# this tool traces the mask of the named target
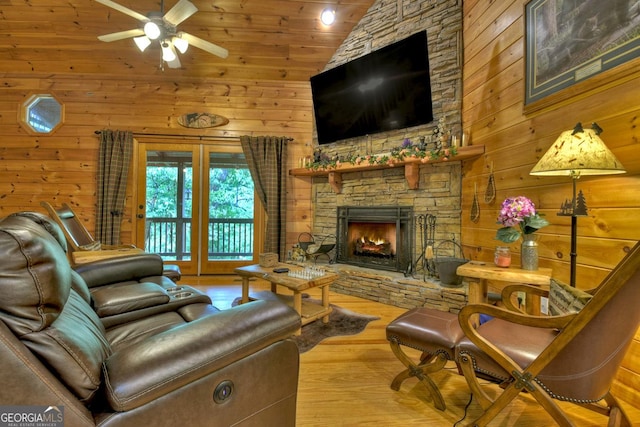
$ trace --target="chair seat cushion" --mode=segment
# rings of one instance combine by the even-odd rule
[[[494,318],[478,327],[478,333],[501,350],[523,368],[529,365],[556,337],[557,331],[553,329],[546,329],[520,325],[499,319]],[[476,371],[499,380],[507,380],[511,375],[507,372],[496,362],[477,347],[469,338],[465,337],[456,345],[456,360],[466,354],[471,356]]]
[[[453,360],[455,344],[464,336],[456,314],[429,308],[422,307],[410,310],[398,317],[386,327],[387,340],[396,340],[399,344],[432,354],[439,351],[445,351],[449,359]]]

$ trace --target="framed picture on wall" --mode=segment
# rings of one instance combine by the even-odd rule
[[[640,2],[636,0],[528,0],[525,5],[525,114],[567,100],[576,95],[598,89],[606,84],[638,71],[640,66]]]

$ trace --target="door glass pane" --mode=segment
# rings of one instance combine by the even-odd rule
[[[209,161],[210,174],[209,191],[208,259],[212,261],[219,260],[253,260],[254,209],[254,185],[243,153],[211,153]]]
[[[182,260],[187,261],[191,259],[190,249],[191,245],[192,188],[193,168],[192,170],[192,152],[160,151],[147,151],[146,190],[146,214],[145,251],[158,254],[165,260]]]

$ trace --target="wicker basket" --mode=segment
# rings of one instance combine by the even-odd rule
[[[276,266],[278,263],[279,258],[277,253],[263,253],[259,254],[259,266],[267,268]]]

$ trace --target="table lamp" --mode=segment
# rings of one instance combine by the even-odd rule
[[[625,169],[614,155],[606,146],[599,135],[603,130],[594,122],[591,129],[583,129],[581,123],[577,123],[573,130],[564,131],[547,151],[530,172],[531,175],[542,176],[571,176],[573,185],[573,196],[571,202],[565,201],[562,205],[558,216],[571,216],[571,250],[570,254],[571,260],[570,285],[575,287],[576,273],[577,243],[577,216],[587,216],[586,201],[582,192],[576,193],[576,180],[583,175],[604,175],[626,173]]]

